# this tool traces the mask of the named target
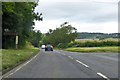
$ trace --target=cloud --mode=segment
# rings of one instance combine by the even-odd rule
[[[61,21],[52,20],[48,21],[50,20],[46,21],[48,20],[42,22],[40,21],[35,21],[35,23],[36,23],[34,27],[35,27],[35,30],[41,30],[42,33],[45,33],[49,31],[49,29],[56,29],[58,26],[59,28],[59,26],[61,23]],[[54,24],[53,25],[53,23],[54,23]]]
[[[78,32],[96,32],[109,33],[115,33],[116,32],[117,34],[118,30],[118,23],[116,22],[107,22],[103,23],[102,24],[100,23],[80,23],[82,24],[73,23],[71,24],[77,28]]]
[[[39,2],[39,6],[36,8],[36,12],[42,12],[43,14],[44,21],[42,22],[36,22],[36,24],[41,24],[41,27],[38,28],[41,30],[42,33],[44,31],[45,32],[49,30],[50,28],[53,29],[57,26],[55,25],[59,25],[66,21],[70,22],[72,24],[76,23],[76,26],[83,24],[85,24],[81,26],[87,26],[86,31],[92,32],[96,31],[99,32],[101,32],[97,30],[101,30],[103,33],[105,26],[105,24],[113,24],[117,23],[118,17],[118,12],[117,1],[119,0],[78,0],[68,0],[49,0],[51,1],[46,0],[42,0]],[[94,25],[94,27],[90,27],[93,23]],[[80,31],[79,28],[80,29],[83,27],[78,28],[77,26],[79,32]],[[110,33],[109,31],[114,32],[110,30],[106,31]],[[36,28],[37,30],[37,26],[35,26]],[[100,25],[102,26],[97,26]],[[45,28],[42,27],[44,26]],[[111,28],[112,30],[112,25]],[[106,27],[109,28],[111,27]],[[116,30],[115,31],[116,33]]]
[[[40,2],[47,2],[51,3],[56,2],[109,2],[116,3],[120,0],[40,0]]]
[[[94,21],[101,22],[108,21],[112,21],[116,20],[117,22],[117,5],[111,4],[103,4],[99,3],[87,2],[63,2],[59,3],[53,3],[48,5],[44,4],[39,7],[37,11],[40,12],[44,13],[43,14],[44,19],[49,20],[49,19],[52,20],[57,19],[61,19],[65,20],[63,19],[74,21],[79,21],[83,22],[83,21],[87,22],[91,21],[89,22],[96,22]]]
[[[70,24],[77,29],[78,32],[95,32],[110,33],[117,33],[118,31],[118,23],[116,22],[107,22],[100,24],[102,23],[79,23],[79,24],[75,22],[69,22],[69,24]],[[45,33],[49,31],[49,29],[56,29],[58,26],[59,28],[61,23],[62,25],[61,21],[53,21],[55,20],[51,21],[47,20],[49,21],[45,21],[41,22],[37,21],[36,22],[35,30],[41,30],[42,33]]]

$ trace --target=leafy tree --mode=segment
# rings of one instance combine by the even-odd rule
[[[54,29],[56,30],[51,30],[51,28],[47,34],[46,32],[46,35],[43,40],[43,43],[46,44],[51,44],[55,46],[59,44],[60,43],[68,43],[75,40],[77,36],[77,29],[68,24],[68,22],[64,22],[66,23],[61,24],[59,28]]]
[[[34,45],[36,47],[40,47],[40,41],[42,38],[42,32],[41,34],[40,30],[36,31],[32,31],[32,34],[30,42],[33,44],[31,45]]]
[[[38,13],[33,12],[35,11],[35,8],[38,4],[34,2],[3,2],[2,5],[2,26],[3,30],[2,28],[3,31],[2,31],[4,35],[5,30],[7,29],[8,32],[17,32],[17,33],[19,37],[19,46],[24,46],[26,41],[28,41],[30,38],[33,27],[32,27],[34,24],[34,19],[37,20],[41,21],[42,19],[41,15],[43,14],[41,12],[40,14]],[[14,47],[15,43],[14,44],[15,40],[15,37],[13,36],[8,36],[2,35],[3,42],[2,42],[3,44],[3,48]],[[6,46],[5,44],[6,42]]]

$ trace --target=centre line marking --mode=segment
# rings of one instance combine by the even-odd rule
[[[63,53],[61,53],[64,55],[67,55]]]
[[[70,56],[67,56],[72,59],[74,59]]]
[[[76,61],[86,67],[90,67],[89,66],[85,64],[78,60],[76,60]]]
[[[110,80],[110,79],[101,73],[97,73],[98,75],[108,80]]]

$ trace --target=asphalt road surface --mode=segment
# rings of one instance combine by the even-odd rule
[[[60,50],[48,51],[44,51],[44,49],[40,49],[42,50],[35,56],[28,61],[27,61],[14,69],[10,71],[4,75],[2,76],[5,78],[103,78],[107,80],[110,80],[110,78],[118,78],[118,53],[85,53],[73,52]]]

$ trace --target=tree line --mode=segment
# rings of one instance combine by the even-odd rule
[[[60,44],[64,44],[69,43],[72,41],[74,42],[77,36],[78,36],[77,31],[77,29],[71,25],[68,24],[68,22],[64,22],[64,23],[59,26],[61,27],[54,29],[56,30],[49,29],[49,30],[44,36],[42,40],[42,43],[45,44],[50,44],[54,46],[56,46]]]
[[[18,46],[21,47],[25,46],[26,42],[27,41],[28,41],[35,45],[35,46],[39,46],[35,44],[39,43],[38,39],[39,40],[40,40],[40,36],[42,36],[41,32],[39,31],[33,31],[34,27],[33,28],[34,23],[35,25],[34,20],[37,20],[42,21],[42,13],[38,14],[40,13],[35,13],[35,7],[39,4],[36,2],[3,2],[2,5],[2,48],[7,48],[16,46],[15,45],[15,36],[13,35],[4,35],[5,32],[13,33],[17,33],[18,37],[19,36],[18,40],[19,38],[18,42],[19,40]]]

